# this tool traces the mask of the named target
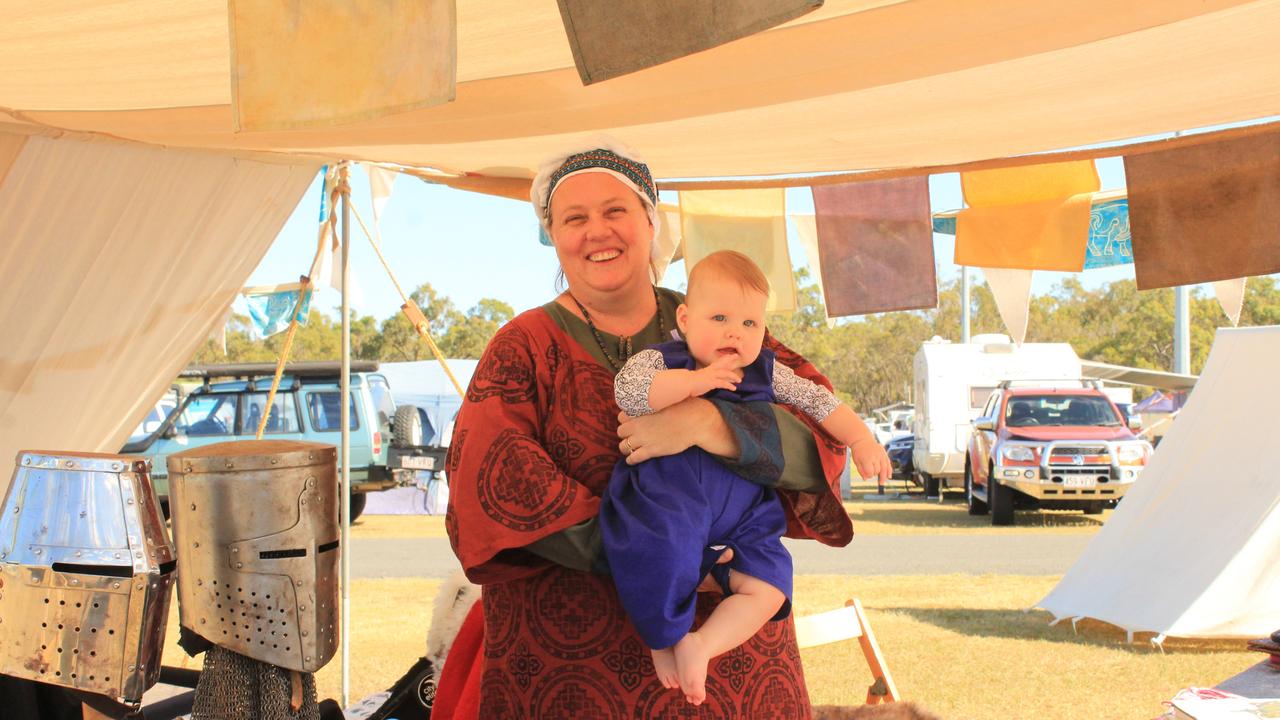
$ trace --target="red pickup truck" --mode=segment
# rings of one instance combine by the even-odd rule
[[[1117,407],[1098,387],[1083,382],[1077,387],[1013,387],[1003,382],[989,398],[981,416],[974,421],[965,461],[965,492],[970,516],[990,513],[993,525],[1013,525],[1014,507],[1079,509],[1088,514],[1100,513],[1109,503],[1119,500],[1134,483],[1151,456],[1152,446],[1132,433],[1139,427],[1136,420],[1126,423]]]

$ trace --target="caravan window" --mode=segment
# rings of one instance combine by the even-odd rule
[[[999,404],[1000,394],[995,391],[991,392],[985,405],[979,417],[994,417],[997,408]]]
[[[970,409],[980,409],[984,407],[997,387],[970,387]]]

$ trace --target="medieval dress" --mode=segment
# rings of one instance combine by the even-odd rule
[[[809,718],[809,703],[791,619],[769,623],[743,645],[713,660],[708,670],[706,703],[690,706],[681,693],[663,688],[653,671],[650,652],[626,617],[610,576],[593,573],[591,551],[575,552],[585,536],[595,537],[595,553],[600,552],[597,519],[602,494],[620,457],[616,433],[618,409],[613,398],[614,378],[585,323],[554,303],[522,313],[498,331],[478,364],[457,419],[447,463],[451,492],[445,529],[469,579],[483,586],[484,654],[480,707],[481,718]],[[805,419],[765,403],[716,403],[742,449],[733,471],[762,484],[780,488],[778,495],[786,517],[787,535],[842,547],[852,539],[851,523],[839,499],[838,481],[845,451]],[[812,366],[770,338],[765,344],[800,375],[825,383]],[[674,327],[674,309],[681,299],[675,292],[660,290],[660,311],[666,327]],[[695,624],[704,621],[719,597],[699,595]],[[665,339],[652,327],[631,339],[642,347]],[[605,348],[619,338],[603,335]]]

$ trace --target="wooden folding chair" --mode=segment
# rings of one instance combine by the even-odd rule
[[[830,611],[796,618],[795,625],[798,647],[804,648],[857,638],[865,658],[874,678],[874,683],[868,688],[865,704],[899,701],[900,697],[868,621],[858,600],[851,599],[846,601],[845,607]]]

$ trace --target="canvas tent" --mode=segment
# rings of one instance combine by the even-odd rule
[[[1056,587],[1037,604],[1059,618],[1096,618],[1133,632],[1152,632],[1162,636],[1209,638],[1259,638],[1280,627],[1280,487],[1274,476],[1272,410],[1280,401],[1280,384],[1276,383],[1273,359],[1280,350],[1280,327],[1219,329],[1206,365],[1195,390],[1138,483]]]
[[[321,163],[338,159],[388,161],[454,174],[450,183],[500,190],[503,178],[529,178],[537,159],[573,140],[607,131],[644,152],[658,178],[900,169],[982,160],[1266,117],[1280,113],[1280,63],[1274,63],[1280,1],[1190,0],[1119,4],[1095,0],[1063,6],[1014,0],[836,0],[777,28],[606,82],[582,85],[555,1],[459,0],[453,33],[426,38],[456,51],[454,101],[404,112],[370,110],[362,121],[292,129],[236,132],[235,88],[252,78],[292,94],[302,68],[286,63],[278,74],[237,61],[228,10],[254,5],[213,0],[66,0],[45,4],[5,0],[0,12],[0,269],[5,272],[4,353],[0,360],[0,459],[25,446],[115,451],[201,340],[214,328]],[[393,70],[373,68],[352,83],[355,41],[368,41],[368,23],[285,34],[292,48],[312,42],[332,47],[304,69],[333,80],[332,93],[391,85]],[[299,12],[398,13],[421,4],[389,2],[292,5]]]

